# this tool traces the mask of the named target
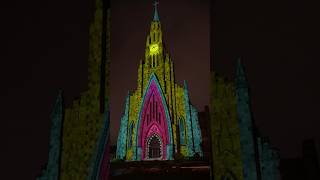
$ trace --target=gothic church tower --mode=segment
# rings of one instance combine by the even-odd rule
[[[137,89],[133,92],[129,92],[125,104],[125,109],[121,121],[117,145],[117,159],[123,159],[136,161],[139,160],[168,160],[173,159],[175,154],[180,154],[186,157],[190,157],[196,154],[202,155],[202,151],[200,146],[201,140],[200,128],[198,121],[198,113],[194,106],[190,104],[186,81],[184,87],[181,87],[175,83],[174,68],[174,63],[164,47],[162,30],[156,2],[152,21],[150,31],[146,39],[145,58],[139,62]]]

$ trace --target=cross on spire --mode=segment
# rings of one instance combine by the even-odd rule
[[[153,21],[159,21],[159,17],[157,9],[157,7],[159,3],[157,0],[155,0],[153,4],[154,6],[154,16]]]

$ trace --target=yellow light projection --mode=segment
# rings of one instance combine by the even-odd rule
[[[158,53],[159,52],[159,48],[158,44],[153,44],[149,46],[150,55],[153,55]]]

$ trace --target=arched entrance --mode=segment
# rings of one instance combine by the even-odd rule
[[[161,159],[162,157],[162,150],[161,152],[162,147],[161,138],[157,135],[151,135],[153,136],[149,137],[147,143],[148,143],[146,147],[147,147],[146,151],[147,153],[146,157],[151,160],[156,159]]]
[[[150,158],[154,159],[163,160],[167,160],[172,159],[172,143],[172,134],[171,122],[169,112],[167,105],[166,100],[155,74],[152,74],[150,78],[149,83],[143,97],[143,99],[136,128],[137,128],[136,139],[137,149],[133,152],[136,156],[136,160],[150,160]],[[151,141],[150,137],[157,134],[160,145],[160,149],[158,154],[157,149],[157,143],[153,140],[154,149],[151,149],[156,152],[154,155],[150,154],[149,158],[149,150],[152,151],[148,145]]]

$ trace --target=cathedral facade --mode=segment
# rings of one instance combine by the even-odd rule
[[[136,90],[128,93],[125,99],[124,113],[120,121],[120,129],[118,135],[116,154],[116,159],[128,161],[167,160],[187,160],[191,157],[208,157],[208,161],[204,158],[198,159],[210,169],[211,179],[232,180],[279,180],[279,159],[278,154],[267,140],[261,136],[254,123],[250,105],[249,86],[243,64],[238,60],[235,81],[227,81],[214,73],[212,67],[211,72],[210,104],[207,113],[199,112],[190,102],[188,88],[185,80],[183,87],[175,82],[174,64],[164,46],[162,30],[156,3],[150,31],[146,39],[145,56],[138,66],[138,77]],[[107,180],[111,171],[110,164],[119,162],[111,161],[109,136],[110,132],[109,100],[110,34],[110,5],[108,0],[97,0],[94,18],[90,28],[90,38],[88,68],[89,75],[88,82],[88,89],[77,98],[72,101],[71,105],[65,107],[62,92],[60,92],[55,103],[51,118],[52,122],[48,161],[46,165],[38,179],[43,180],[51,179],[56,180],[82,179]],[[176,161],[172,169],[183,169],[177,167],[181,161]],[[132,162],[121,162],[127,168]],[[157,165],[165,162],[153,161]],[[198,166],[195,162],[192,167]]]
[[[190,103],[187,85],[186,81],[182,87],[175,82],[174,67],[173,62],[171,58],[164,47],[162,31],[156,4],[155,5],[154,16],[151,25],[150,32],[146,39],[145,58],[140,61],[138,72],[138,80],[137,89],[133,92],[129,92],[126,98],[124,112],[121,121],[117,144],[116,158],[120,159],[136,161],[137,160],[172,160],[175,154],[180,154],[185,157],[193,157],[195,154],[202,155],[201,144],[201,133],[198,118],[198,113],[195,107]]]

